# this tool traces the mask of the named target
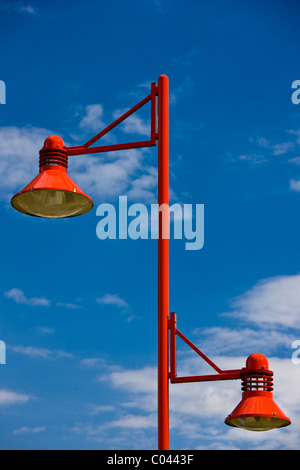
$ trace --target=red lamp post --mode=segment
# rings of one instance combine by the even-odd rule
[[[43,147],[40,151],[39,175],[35,178],[21,191],[12,197],[11,204],[16,210],[29,215],[47,218],[60,218],[71,217],[83,214],[92,209],[93,205],[91,198],[80,189],[67,174],[68,157],[120,150],[156,146],[158,141],[158,205],[169,206],[169,84],[167,76],[161,75],[158,80],[158,85],[152,82],[150,94],[82,146],[66,147],[59,136],[51,136],[46,139]],[[243,398],[240,404],[225,420],[225,424],[251,430],[265,430],[289,425],[291,421],[285,416],[272,399],[272,372],[268,370],[268,361],[263,355],[255,354],[248,358],[245,369],[223,371],[217,366],[183,335],[176,327],[176,315],[172,312],[169,318],[169,212],[164,210],[159,212],[158,263],[158,450],[169,450],[169,383],[196,382],[205,381],[242,379]],[[98,140],[148,102],[151,102],[151,122],[150,139],[146,141],[90,147]],[[176,368],[176,336],[182,339],[215,370],[218,374],[187,377],[177,377]],[[156,127],[156,119],[158,123],[158,131]]]

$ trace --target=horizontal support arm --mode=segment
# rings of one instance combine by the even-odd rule
[[[241,377],[241,369],[238,369],[234,370],[225,370],[218,374],[204,375],[196,376],[176,377],[172,377],[172,375],[170,375],[170,379],[171,383],[178,383],[201,382],[210,381],[229,380],[240,379]]]

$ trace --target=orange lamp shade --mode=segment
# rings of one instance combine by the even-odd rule
[[[272,380],[273,372],[268,370],[268,362],[265,356],[258,353],[250,355],[247,360],[245,369],[243,369],[242,378],[242,399],[235,409],[225,420],[225,424],[230,426],[237,427],[252,431],[265,431],[290,425],[291,421],[281,410],[273,399],[272,388],[273,382]]]
[[[40,152],[40,171],[37,177],[32,180],[22,191],[13,196],[11,203],[14,208],[23,213],[34,216],[48,218],[60,218],[71,217],[83,214],[92,209],[93,205],[93,200],[79,188],[67,174],[68,161],[67,152],[62,139],[57,136],[50,136],[45,141],[43,149]]]

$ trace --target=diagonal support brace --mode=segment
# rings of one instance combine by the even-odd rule
[[[152,146],[156,146],[156,141],[159,137],[156,131],[157,113],[157,97],[159,93],[159,89],[156,83],[151,83],[151,93],[109,125],[84,144],[80,146],[74,146],[66,148],[68,156],[99,153],[136,148],[143,148]],[[96,142],[139,109],[149,102],[151,100],[151,119],[150,140],[137,142],[91,147],[91,145]]]
[[[168,324],[170,335],[170,365],[169,378],[172,383],[176,383],[199,382],[208,381],[227,380],[240,379],[241,377],[242,369],[226,370],[222,370],[210,359],[189,340],[177,329],[176,312],[171,312]],[[192,349],[208,364],[217,372],[217,374],[177,377],[177,362],[176,339],[177,335],[179,337]]]

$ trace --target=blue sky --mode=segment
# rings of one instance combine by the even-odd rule
[[[1,449],[156,449],[156,412],[157,244],[155,240],[99,240],[96,235],[96,207],[103,202],[116,204],[120,195],[127,195],[129,201],[150,204],[156,200],[157,154],[155,149],[69,158],[69,175],[94,199],[95,208],[83,217],[63,220],[46,220],[25,216],[11,209],[10,198],[38,173],[38,152],[48,134],[59,134],[68,145],[80,145],[149,93],[150,83],[167,73],[170,81],[170,185],[173,202],[205,205],[205,245],[201,251],[185,251],[183,240],[170,240],[170,309],[178,314],[178,328],[223,368],[241,368],[252,351],[266,354],[275,376],[274,398],[293,422],[291,427],[266,433],[251,433],[226,427],[222,421],[240,400],[240,382],[171,386],[171,414],[170,447],[176,449],[300,449],[299,365],[292,363],[292,342],[300,338],[299,212],[300,202],[300,107],[292,103],[292,81],[299,79],[299,5],[292,1],[221,1],[135,0],[43,2],[45,1],[0,1],[1,78],[6,84],[6,104],[0,106],[1,289],[0,339],[7,344],[7,364],[0,366]],[[105,139],[105,143],[145,140],[149,111],[146,106],[130,124],[121,126]],[[179,370],[190,375],[208,370],[198,357],[179,343]]]

